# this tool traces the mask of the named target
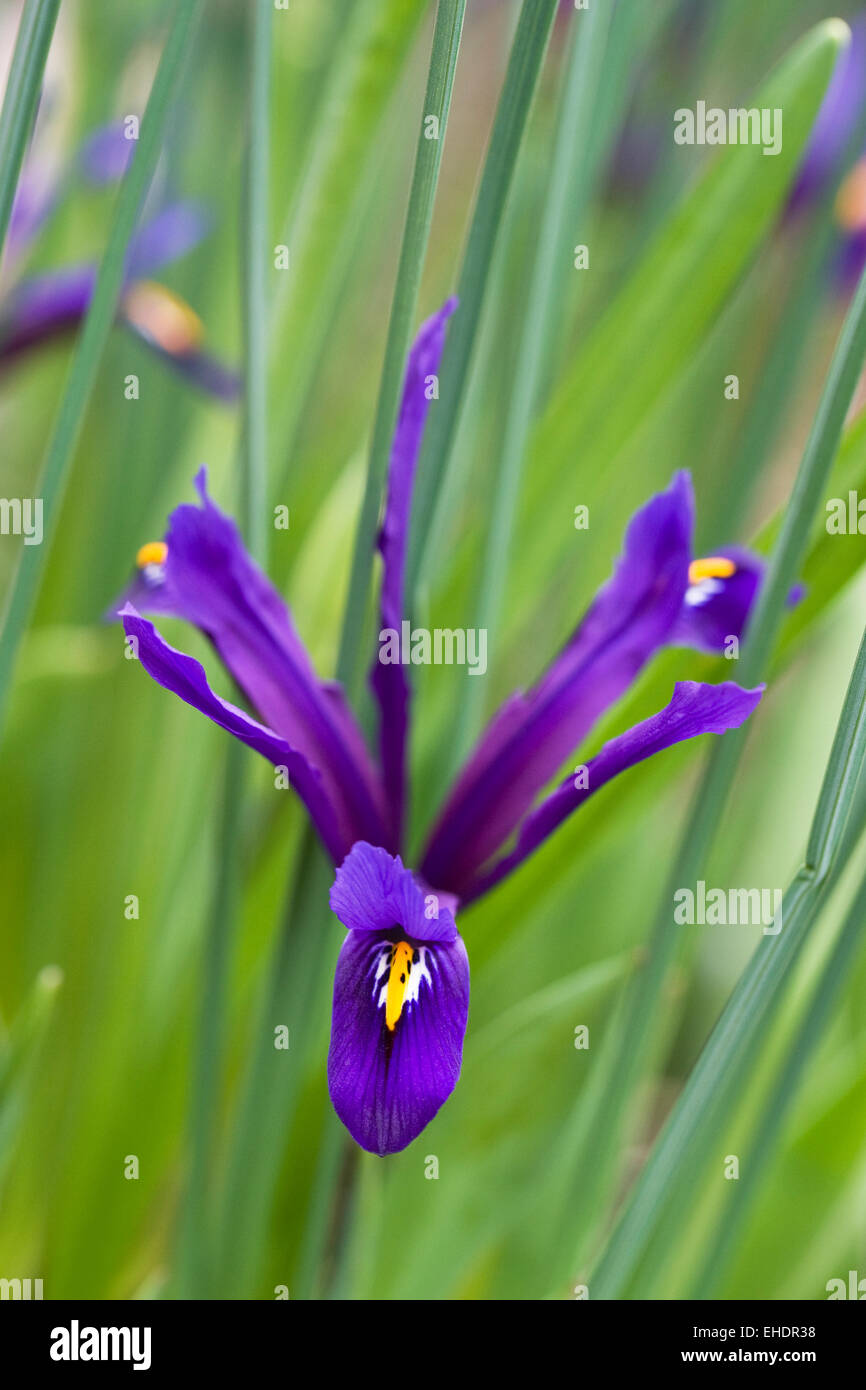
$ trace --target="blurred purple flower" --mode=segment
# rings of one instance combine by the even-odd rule
[[[696,561],[692,554],[693,502],[690,478],[683,472],[632,517],[615,571],[562,651],[532,689],[513,694],[491,720],[445,799],[414,871],[402,862],[411,696],[406,664],[375,661],[370,681],[378,706],[378,758],[374,760],[340,688],[318,677],[283,600],[247,554],[235,523],[212,503],[203,470],[195,480],[201,505],[181,505],[172,514],[165,539],[142,547],[133,581],[115,608],[145,670],[159,683],[266,758],[289,779],[338,870],[329,903],[347,931],[336,970],[328,1073],[331,1098],[341,1119],[360,1146],[380,1154],[396,1152],[414,1140],[451,1093],[459,1075],[469,996],[468,958],[455,921],[458,908],[486,893],[524,862],[571,813],[620,773],[684,740],[737,727],[752,713],[763,693],[734,684],[678,683],[667,707],[606,743],[588,764],[545,795],[545,789],[606,711],[624,694],[652,656],[673,641],[716,648],[720,634],[741,633],[760,581],[753,567],[745,589],[736,578],[748,559]],[[379,642],[405,625],[404,572],[415,471],[429,405],[429,377],[437,373],[453,299],[423,326],[409,354],[402,401],[391,450],[388,489],[379,541],[383,564]],[[183,618],[205,634],[257,717],[215,694],[200,663],[167,643],[141,611]],[[716,576],[712,630],[695,620],[694,586]]]
[[[127,138],[123,125],[112,123],[96,130],[89,136],[80,149],[78,162],[83,175],[93,186],[100,187],[119,181],[127,170],[135,148],[135,141]]]
[[[203,390],[228,402],[238,398],[240,377],[203,350],[204,330],[199,317],[179,296],[148,277],[186,254],[205,237],[209,224],[203,208],[196,203],[178,201],[165,206],[138,229],[127,250],[126,282],[119,309],[119,321],[176,371]],[[89,262],[16,278],[0,305],[0,367],[7,365],[26,352],[76,327],[86,314],[97,277],[97,265]],[[62,183],[47,180],[32,160],[21,178],[11,216],[7,253],[14,264],[30,246],[61,198]],[[84,144],[77,162],[78,174],[98,188],[122,179],[134,151],[134,141],[126,139],[121,126],[108,126],[94,133]]]
[[[851,43],[840,55],[814,124],[789,201],[789,212],[795,212],[814,201],[827,188],[849,150],[866,106],[866,18],[860,18],[851,24]]]
[[[847,291],[855,286],[866,263],[866,150],[863,145],[866,116],[866,15],[851,22],[852,42],[840,55],[814,125],[786,210],[786,216],[790,221],[814,205],[840,175],[844,160],[854,154],[860,141],[860,151],[842,180],[835,198],[834,217],[842,239],[834,263],[840,286]]]

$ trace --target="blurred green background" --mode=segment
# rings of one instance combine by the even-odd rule
[[[304,818],[297,804],[274,793],[271,769],[245,757],[219,1098],[207,1191],[188,1194],[188,1116],[227,746],[221,732],[147,680],[101,615],[127,581],[137,547],[158,536],[204,460],[219,504],[238,510],[240,410],[202,395],[118,326],[102,362],[33,620],[20,652],[0,763],[0,1277],[42,1277],[46,1298],[135,1298],[203,1291],[178,1275],[185,1218],[213,1230],[206,1289],[215,1297],[273,1298],[275,1287],[375,1298],[562,1298],[585,1271],[587,1231],[570,1217],[575,1124],[596,1048],[645,943],[706,747],[689,745],[627,775],[580,811],[514,880],[460,919],[473,973],[463,1078],[448,1105],[407,1152],[384,1161],[363,1154],[336,1252],[329,1209],[344,1169],[325,1088],[331,969],[343,932],[324,910],[301,925],[329,935],[326,968],[311,982],[306,1021],[264,1007]],[[541,671],[609,571],[631,510],[685,466],[696,481],[700,548],[751,538],[787,499],[847,300],[828,262],[836,235],[831,192],[793,224],[780,215],[798,161],[792,117],[785,154],[711,206],[730,215],[703,230],[704,250],[676,294],[645,257],[715,153],[672,144],[672,109],[697,101],[745,105],[768,71],[815,22],[857,9],[823,0],[649,4],[626,40],[614,20],[600,102],[610,123],[575,240],[591,246],[588,273],[565,264],[516,524],[502,624],[493,635],[483,712]],[[272,271],[269,496],[290,508],[291,528],[270,534],[270,567],[322,672],[332,675],[421,108],[435,6],[391,0],[298,0],[273,19],[270,236],[291,246],[290,272]],[[866,963],[861,955],[806,1076],[719,1291],[725,1298],[823,1298],[827,1279],[866,1266]],[[816,601],[793,620],[704,875],[709,884],[785,887],[799,862],[863,622],[862,541],[839,537],[815,559]],[[429,603],[432,625],[471,626],[573,15],[565,10],[555,25],[498,245],[440,523]],[[159,176],[212,213],[211,235],[157,277],[195,306],[212,352],[233,365],[242,361],[240,201],[243,193],[247,8],[240,0],[208,0]],[[143,109],[171,9],[155,0],[62,4],[37,134],[61,163],[94,128]],[[469,0],[420,308],[426,316],[453,290],[518,8],[504,0]],[[691,1174],[663,1252],[646,1257],[630,1297],[687,1298],[727,1196],[723,1156],[747,1151],[747,1134],[866,859],[861,849],[816,929],[781,1014],[705,1170]],[[617,1188],[634,1174],[759,936],[757,928],[695,928],[669,989],[618,1163]],[[67,338],[33,352],[0,375],[3,496],[32,496],[72,351]],[[266,1083],[277,1097],[300,1065],[293,1102],[254,1138],[260,1215],[236,1249],[226,1194],[249,1058],[261,1033],[284,1021],[304,1045],[273,1053]],[[415,840],[436,809],[466,688],[465,673],[431,667],[418,680],[413,758]],[[28,255],[28,272],[99,256],[113,196],[73,182]],[[702,674],[708,663],[685,651],[663,658],[604,731],[666,702],[673,677]],[[228,684],[198,637],[165,620],[168,639],[201,657],[221,694]],[[866,445],[854,435],[843,483],[866,474]],[[10,582],[18,542],[1,538],[0,585]],[[140,376],[140,400],[124,399],[126,374]],[[578,1023],[590,1027],[590,1052],[573,1047]],[[578,503],[590,506],[590,529],[573,529]],[[725,400],[723,379],[738,374],[740,400]],[[2,5],[10,43],[18,6]],[[137,920],[123,913],[128,894],[141,902]]]

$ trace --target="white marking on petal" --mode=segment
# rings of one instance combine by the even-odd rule
[[[717,594],[721,592],[724,586],[717,578],[705,578],[697,584],[688,586],[683,600],[687,606],[696,607],[704,604]]]
[[[409,973],[402,1005],[403,1010],[418,1001],[422,982],[426,981],[432,990],[433,982],[428,964],[428,947],[416,947]],[[376,963],[373,984],[373,994],[377,1008],[385,1008],[388,988],[388,978],[379,986],[380,980],[389,973],[393,947],[386,943],[383,947]],[[439,969],[435,957],[431,953],[429,960],[434,969]]]

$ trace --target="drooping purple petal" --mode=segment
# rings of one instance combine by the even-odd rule
[[[409,936],[418,941],[453,941],[458,934],[451,910],[433,893],[425,892],[412,873],[404,867],[399,856],[392,856],[385,849],[358,841],[338,870],[330,894],[330,907],[343,925],[354,932],[383,932],[398,926]]]
[[[709,560],[694,562],[681,613],[670,637],[670,645],[684,645],[712,654],[723,653],[731,638],[742,639],[758,595],[766,568],[766,560],[742,547],[726,547],[718,548]],[[789,594],[788,605],[793,606],[803,597],[804,587],[797,584]],[[729,566],[732,572],[724,573]]]
[[[283,600],[247,553],[235,523],[214,505],[207,493],[205,469],[195,478],[202,506],[182,505],[171,514],[165,550],[158,564],[145,563],[123,599],[149,612],[168,614],[192,623],[209,637],[230,674],[263,720],[317,769],[336,813],[347,848],[359,838],[381,844],[385,835],[381,785],[359,729],[339,687],[318,678]]]
[[[435,1115],[455,1087],[460,1072],[469,1001],[469,969],[465,946],[458,934],[452,941],[414,946],[405,1001],[393,1031],[387,1027],[385,998],[394,942],[384,935],[350,930],[343,945],[336,968],[328,1068],[329,1092],[336,1112],[357,1143],[366,1150],[381,1155],[398,1152],[411,1143]]]
[[[229,405],[237,401],[241,392],[241,379],[240,374],[206,351],[198,350],[186,353],[175,353],[164,350],[146,336],[135,325],[130,325],[131,331],[142,338],[154,354],[172,371],[208,395]]]
[[[680,472],[666,491],[651,499],[633,518],[627,530],[624,552],[609,583],[603,588],[566,647],[533,691],[512,696],[491,721],[446,802],[420,866],[426,880],[457,892],[510,835],[542,789],[604,711],[623,693],[650,657],[667,642],[681,610],[687,583],[693,521],[693,499],[689,475]]]
[[[437,374],[444,345],[447,322],[458,302],[452,297],[421,328],[410,350],[405,375],[402,398],[390,455],[387,497],[378,546],[383,560],[380,629],[400,632],[404,611],[404,575],[415,473],[429,406],[428,377]],[[380,718],[380,753],[389,812],[389,828],[394,849],[401,843],[405,805],[406,753],[410,689],[405,667],[399,663],[382,663],[378,652],[369,680],[378,702]]]
[[[127,636],[136,638],[138,658],[144,668],[158,684],[177,695],[242,742],[263,756],[276,767],[287,767],[291,784],[303,801],[328,852],[338,863],[346,852],[351,840],[325,790],[317,769],[283,737],[251,718],[231,703],[217,696],[209,686],[204,669],[198,661],[170,646],[156,631],[152,623],[140,616],[131,605],[126,605],[121,614]]]
[[[26,278],[13,290],[0,314],[0,361],[11,360],[35,345],[49,340],[77,326],[85,314],[92,295],[96,273],[90,264],[70,267]]]
[[[676,744],[708,732],[719,734],[740,726],[751,714],[762,697],[764,685],[748,691],[732,682],[710,685],[694,682],[676,683],[672,700],[666,708],[608,742],[587,765],[585,778],[569,777],[527,817],[520,828],[514,849],[458,890],[463,902],[471,901],[488,891],[516,868],[579,806],[616,776],[652,756]]]

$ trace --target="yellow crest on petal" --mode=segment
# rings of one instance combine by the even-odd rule
[[[691,561],[688,572],[688,580],[690,585],[699,584],[703,579],[720,578],[730,578],[736,571],[736,564],[727,557],[712,556]]]
[[[153,282],[142,281],[133,285],[125,295],[122,306],[124,317],[152,343],[173,356],[187,355],[199,347],[203,338],[203,326],[197,314],[184,300],[164,287]]]

